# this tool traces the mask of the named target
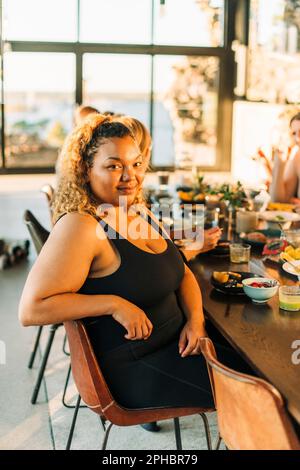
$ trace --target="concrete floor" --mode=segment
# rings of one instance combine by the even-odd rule
[[[35,333],[35,328],[22,328],[18,322],[17,313],[18,302],[26,276],[35,257],[33,248],[28,261],[4,271],[0,271],[0,340],[6,349],[6,364],[0,364],[0,449],[10,450],[25,449],[64,449],[66,444],[73,411],[62,406],[61,398],[69,361],[62,351],[64,333],[62,328],[58,329],[49,360],[46,376],[40,391],[37,404],[31,406],[30,398],[37,374],[39,357],[32,371],[26,368]],[[10,184],[7,176],[2,186],[0,176],[0,237],[29,238],[22,221],[22,214],[26,208],[30,209],[46,227],[50,226],[47,204],[37,188],[48,182],[50,178],[34,177],[32,186],[28,180],[12,178]],[[131,450],[136,449],[152,450],[165,449],[175,449],[175,440],[173,430],[173,424],[171,420],[160,423],[163,429],[158,433],[149,433],[138,426],[126,427],[112,427],[107,449]],[[72,448],[77,449],[99,449],[104,435],[97,415],[87,409],[81,409],[79,413]],[[182,440],[184,449],[194,450],[205,449],[205,436],[200,417],[195,416],[181,419]],[[217,431],[216,416],[214,412],[209,417],[213,438],[216,439]],[[70,403],[76,399],[76,388],[71,381],[67,396]],[[42,350],[43,349],[48,332],[46,327],[43,332]]]

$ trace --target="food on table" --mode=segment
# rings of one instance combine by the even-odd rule
[[[222,284],[225,284],[229,279],[229,273],[225,272],[213,272],[213,277],[214,279]]]
[[[267,243],[267,236],[260,232],[250,232],[249,234],[248,232],[246,237],[248,240],[255,241],[263,243]]]
[[[233,288],[231,287],[237,288],[241,288],[243,287],[241,283],[240,282],[242,277],[241,274],[234,272],[213,272],[213,279],[223,285],[223,287],[228,288]]]
[[[292,204],[275,202],[270,202],[268,206],[268,210],[275,211],[277,210],[280,211],[292,212],[293,210],[296,206]]]
[[[198,194],[194,196],[193,200],[198,202],[200,201],[204,202],[205,198],[205,194],[201,193],[202,194]]]
[[[179,197],[181,201],[186,202],[195,202],[193,201],[200,202],[204,202],[205,198],[205,194],[201,193],[198,193],[194,191],[178,191],[178,197]]]
[[[276,294],[278,290],[279,284],[277,280],[269,278],[265,278],[261,277],[262,278],[249,278],[242,281],[243,285],[244,293],[251,299],[253,303],[258,304],[264,304]]]
[[[282,254],[281,252],[280,258],[281,260],[286,262],[293,267],[294,270],[297,275],[299,275],[300,273],[300,266],[294,263],[295,259],[291,257],[288,253],[284,252]],[[284,266],[283,264],[283,269],[286,270]]]
[[[288,245],[285,249],[283,253],[282,254],[281,259],[284,259],[283,255],[285,254],[289,257],[291,261],[296,260],[300,260],[300,248],[295,248],[290,245]]]
[[[233,272],[228,272],[228,275],[236,279],[241,279],[242,275],[241,277],[241,274]]]
[[[281,215],[276,215],[274,219],[276,221],[280,222],[281,221],[285,221],[285,218]]]
[[[248,286],[258,288],[269,288],[274,287],[274,283],[273,281],[270,281],[266,282],[253,282],[250,284],[248,284]]]
[[[194,192],[192,191],[188,192],[182,191],[178,191],[178,195],[181,200],[186,202],[190,202],[192,201],[194,196]]]
[[[264,246],[263,253],[261,254],[269,256],[277,255],[284,251],[288,244],[286,240],[274,240]]]

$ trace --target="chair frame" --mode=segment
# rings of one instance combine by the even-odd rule
[[[214,408],[189,407],[165,408],[129,409],[125,408],[115,401],[104,378],[96,358],[84,325],[82,321],[77,320],[75,321],[69,321],[64,323],[70,347],[72,371],[75,383],[79,392],[79,394],[67,442],[66,450],[70,450],[79,406],[82,399],[91,410],[100,416],[102,422],[109,422],[105,430],[101,448],[105,450],[107,445],[109,434],[113,425],[125,426],[138,425],[149,422],[159,421],[166,419],[174,419],[176,446],[178,450],[182,449],[179,421],[180,417],[198,414],[201,416],[205,429],[208,450],[212,450],[211,436],[208,421],[205,413],[214,412]]]
[[[300,443],[287,414],[283,398],[279,391],[272,385],[263,379],[259,378],[235,371],[224,365],[218,361],[213,343],[209,338],[201,338],[201,351],[206,360],[214,398],[216,406],[217,408],[216,388],[215,386],[214,371],[236,381],[241,382],[258,387],[267,392],[273,400],[277,412],[286,434],[291,450],[300,450]],[[223,439],[221,426],[219,426],[220,433],[215,450],[218,450]],[[230,449],[230,444],[225,441],[226,447]]]
[[[39,254],[50,233],[49,231],[44,228],[30,211],[26,210],[24,213],[23,220],[29,232],[37,254]],[[62,325],[62,323],[50,325],[48,337],[47,341],[40,365],[38,374],[31,398],[31,403],[34,404],[36,403],[41,385],[43,379],[49,356],[57,329]],[[42,333],[44,326],[42,325],[38,327],[34,344],[28,363],[28,368],[32,369],[34,362],[40,343]],[[62,401],[63,405],[68,408],[75,408],[76,405],[71,405],[67,403],[65,398],[70,376],[70,370],[68,370],[63,392]],[[67,356],[71,355],[66,351],[66,344],[67,340],[65,334],[63,345],[63,351]],[[40,190],[49,195],[46,191],[42,191],[45,186]],[[39,238],[37,235],[37,231],[39,231]]]

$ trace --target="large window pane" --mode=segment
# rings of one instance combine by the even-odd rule
[[[175,165],[181,167],[193,165],[202,166],[213,166],[216,162],[217,122],[218,98],[218,76],[219,62],[218,58],[212,57],[156,56],[154,60],[154,117],[153,138],[154,142],[153,161],[154,166],[164,166]]]
[[[298,1],[275,0],[270,1],[262,0],[251,0],[249,57],[248,72],[248,85],[247,96],[249,100],[265,101],[275,103],[300,103],[300,70],[299,66],[300,54],[300,5]]]
[[[15,40],[54,41],[77,41],[77,0],[3,0],[3,33],[4,39]]]
[[[176,0],[166,1],[165,7],[161,8],[158,0],[154,2],[155,9],[154,30],[154,44],[176,45],[217,47],[223,45],[223,20],[224,0]]]
[[[81,0],[80,17],[80,42],[87,42],[118,43],[137,44],[151,43],[151,0]]]
[[[39,53],[20,53],[14,52],[4,54],[4,78],[5,126],[5,150],[6,166],[11,167],[48,167],[54,165],[57,155],[67,133],[72,128],[72,114],[75,96],[75,57],[71,54]]]
[[[83,103],[93,105],[102,112],[109,111],[131,115],[141,120],[145,125],[149,126],[149,110],[151,70],[151,60],[150,56],[139,55],[99,54],[84,54],[83,67],[84,90]]]

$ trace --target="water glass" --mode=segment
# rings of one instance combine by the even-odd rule
[[[288,311],[299,311],[300,309],[300,286],[280,286],[279,291],[279,305],[281,309]]]
[[[230,245],[230,259],[231,263],[235,263],[239,264],[243,263],[247,263],[251,260],[250,259],[251,246],[247,244],[238,244],[234,243]]]

